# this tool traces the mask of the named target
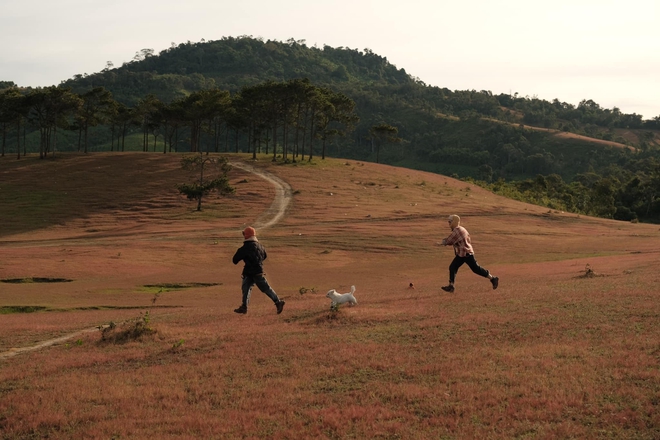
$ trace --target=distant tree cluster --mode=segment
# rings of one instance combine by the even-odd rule
[[[496,97],[501,106],[518,112],[523,115],[522,122],[526,124],[560,129],[571,132],[587,132],[594,135],[593,129],[590,133],[590,126],[596,126],[609,129],[617,128],[636,129],[660,129],[660,116],[647,120],[643,120],[641,115],[622,113],[616,106],[612,109],[603,108],[597,103],[590,99],[581,101],[577,106],[555,99],[551,102],[535,98],[520,97],[516,94],[510,95],[501,94]]]
[[[656,222],[660,221],[660,163],[654,157],[638,161],[636,165],[638,171],[634,172],[616,167],[611,167],[608,174],[600,175],[593,173],[579,174],[568,184],[558,174],[539,175],[535,178],[508,182],[501,180],[491,183],[478,179],[476,183],[504,196],[558,210],[626,221],[636,221],[640,219]]]
[[[0,92],[0,127],[2,131],[2,157],[7,150],[7,134],[13,134],[18,158],[21,154],[21,139],[26,154],[25,126],[29,125],[39,131],[39,150],[40,158],[55,153],[57,142],[57,129],[78,133],[77,151],[88,152],[89,129],[103,124],[111,129],[110,151],[124,151],[126,135],[131,127],[141,128],[143,151],[156,150],[159,138],[164,153],[180,150],[179,136],[184,134],[188,144],[184,151],[198,152],[202,150],[202,138],[205,138],[206,151],[229,151],[232,146],[238,152],[239,140],[243,140],[247,151],[254,154],[271,151],[275,158],[279,152],[286,161],[313,157],[315,142],[320,144],[320,154],[325,157],[326,142],[336,136],[344,136],[359,120],[355,111],[355,103],[344,95],[323,87],[318,87],[303,79],[279,83],[271,81],[254,86],[244,86],[236,95],[216,88],[200,90],[166,104],[151,93],[138,101],[135,106],[129,107],[114,100],[111,93],[102,87],[97,87],[81,94],[73,93],[70,88],[52,87],[33,89],[24,94],[16,87]]]

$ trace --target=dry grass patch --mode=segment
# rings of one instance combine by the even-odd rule
[[[287,305],[279,316],[270,301],[255,288],[247,316],[232,311],[240,302],[240,268],[229,262],[241,242],[240,227],[254,222],[269,206],[274,191],[260,179],[236,169],[237,198],[218,204],[202,219],[191,214],[191,207],[127,189],[118,180],[114,200],[103,194],[116,210],[95,209],[79,217],[70,214],[64,225],[0,237],[0,279],[49,276],[76,280],[71,283],[2,284],[0,307],[48,307],[57,311],[1,315],[0,330],[2,350],[25,346],[90,327],[127,322],[110,330],[90,332],[62,344],[0,360],[0,430],[3,438],[388,438],[424,439],[431,438],[617,438],[654,439],[660,437],[660,356],[657,295],[660,233],[656,225],[632,224],[569,215],[511,201],[446,177],[373,164],[331,160],[274,166],[269,158],[255,163],[286,181],[294,188],[294,201],[282,223],[258,232],[268,250],[267,277]],[[464,267],[459,272],[454,295],[438,289],[446,283],[452,251],[433,244],[448,234],[445,217],[459,213],[472,236],[478,261],[501,278],[498,291]],[[333,311],[323,293],[332,288],[342,291],[355,283],[358,305]],[[21,186],[20,177],[46,172],[49,163],[26,162],[21,174],[11,165],[13,183]],[[155,187],[168,188],[177,180],[175,173],[147,171]],[[93,156],[79,163],[82,178],[84,166],[112,164],[114,155]],[[127,166],[132,156],[120,154],[115,166]],[[176,290],[183,279],[201,283]],[[75,170],[76,155],[61,160]],[[605,276],[583,277],[588,267]],[[130,197],[140,209],[123,210]],[[159,161],[140,162],[146,169]],[[92,310],[102,304],[117,308]],[[139,293],[135,286],[152,286]],[[75,173],[68,173],[73,188]]]

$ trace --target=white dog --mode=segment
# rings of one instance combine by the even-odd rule
[[[326,297],[332,300],[331,308],[337,307],[339,304],[348,303],[352,306],[357,305],[357,301],[354,295],[355,290],[355,286],[351,286],[351,292],[342,294],[338,293],[336,290],[332,289],[326,293]]]

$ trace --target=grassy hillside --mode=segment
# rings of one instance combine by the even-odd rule
[[[660,367],[657,293],[660,233],[657,226],[592,218],[558,212],[501,198],[478,187],[440,175],[345,159],[282,165],[263,157],[252,165],[288,182],[294,198],[282,222],[257,232],[268,251],[267,278],[287,304],[280,316],[264,294],[255,289],[247,316],[231,312],[240,302],[240,267],[230,263],[244,225],[262,223],[276,191],[269,182],[235,167],[229,177],[238,190],[232,198],[210,199],[201,214],[172,188],[182,180],[176,155],[129,153],[125,154],[61,155],[55,161],[1,161],[0,212],[12,214],[0,216],[0,280],[59,278],[70,282],[0,282],[0,426],[3,439],[34,438],[400,438],[413,439],[608,438],[653,439],[659,436]],[[448,234],[446,215],[459,214],[471,234],[478,261],[502,279],[497,290],[464,267],[459,271],[455,294],[442,292],[453,251],[435,244]],[[359,305],[331,311],[325,293],[332,288],[346,292],[354,284]],[[20,351],[69,334],[70,339],[30,351]],[[231,161],[247,161],[247,155],[230,155]],[[112,323],[117,327],[103,332],[94,328]],[[17,200],[24,200],[23,209],[14,209]]]
[[[16,157],[18,145],[29,152],[117,151],[120,139],[126,151],[144,150],[209,151],[279,151],[287,160],[292,147],[303,145],[309,153],[380,163],[443,174],[478,182],[496,192],[554,209],[629,221],[660,222],[660,117],[643,121],[640,116],[602,107],[590,99],[577,104],[492,93],[486,90],[454,90],[429,85],[371,51],[338,47],[308,47],[303,40],[273,41],[245,36],[175,45],[157,54],[145,48],[131,62],[88,75],[77,75],[61,84],[79,96],[53,90],[0,90],[1,119],[7,121],[1,156]],[[38,125],[39,106],[58,96],[68,96],[71,104],[82,98],[89,112],[65,117],[54,108]],[[195,117],[198,100],[206,93],[220,100]],[[320,95],[342,101],[340,115],[332,115],[335,106],[318,101]],[[375,127],[389,127],[395,141],[385,140]],[[306,115],[319,108],[325,109],[323,119],[317,114],[315,127]],[[308,79],[303,88],[285,82]],[[319,127],[319,121],[329,121],[327,126]],[[90,111],[99,104],[97,115]],[[18,126],[25,130],[18,138]],[[57,118],[58,130],[51,126]]]

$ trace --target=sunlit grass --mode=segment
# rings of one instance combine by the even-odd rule
[[[219,324],[209,315],[199,314],[195,323],[152,321],[160,336],[99,350],[99,335],[89,335],[80,343],[32,355],[49,362],[37,362],[29,375],[2,373],[8,394],[17,383],[53,390],[40,393],[45,404],[65,408],[78,432],[97,435],[146,433],[147,425],[128,422],[118,428],[115,423],[131,414],[160,421],[159,412],[174,412],[183,415],[176,424],[151,423],[148,429],[161,437],[189,431],[194,435],[255,436],[349,437],[396,436],[419,438],[442,436],[468,438],[490,436],[510,438],[525,433],[545,437],[566,436],[589,437],[601,431],[617,437],[654,438],[657,418],[652,411],[658,376],[652,314],[642,313],[652,298],[639,297],[640,310],[623,307],[631,304],[627,296],[610,303],[583,295],[579,302],[565,303],[567,297],[545,298],[520,292],[528,300],[522,303],[498,297],[491,308],[476,296],[447,306],[438,316],[432,307],[420,316],[400,313],[371,315],[372,306],[356,315],[343,308],[336,319],[329,319],[330,310],[293,310],[283,327],[264,317],[233,324],[217,333],[209,330]],[[12,414],[31,414],[20,423],[14,417],[9,432],[61,433],[63,419],[48,417],[27,402],[14,402]],[[88,406],[92,401],[106,409],[89,420],[89,409],[74,409],[68,401]],[[77,392],[37,378],[57,374],[60,383],[78,383]],[[279,329],[264,341],[259,327]],[[627,322],[631,313],[642,320],[636,327]],[[75,379],[80,370],[88,371],[87,379]],[[183,338],[185,342],[174,351],[170,348]],[[139,366],[140,375],[132,373],[134,366]],[[19,377],[32,377],[30,385]]]
[[[189,217],[185,203],[175,205],[168,199],[142,198],[135,182],[112,181],[118,195],[144,207],[124,211],[109,195],[103,204],[117,206],[108,214],[97,204],[88,223],[72,216],[63,239],[37,229],[38,239],[9,237],[0,248],[0,276],[3,280],[42,277],[75,279],[73,283],[1,283],[0,354],[75,333],[64,343],[0,359],[0,425],[3,438],[308,438],[455,439],[568,438],[655,439],[660,437],[660,344],[658,286],[658,227],[554,214],[493,196],[475,186],[465,198],[465,183],[438,176],[349,161],[318,161],[318,165],[278,166],[263,158],[257,164],[301,189],[282,223],[258,233],[268,250],[267,277],[286,305],[283,314],[255,287],[247,316],[232,313],[240,303],[241,266],[230,263],[244,224],[252,223],[269,204],[273,191],[251,175],[235,172],[243,192],[226,207],[232,215],[209,214],[223,207],[214,204],[203,223]],[[479,262],[501,277],[499,290],[493,291],[489,282],[461,267],[454,295],[441,291],[454,252],[434,244],[446,235],[446,213],[462,214],[472,236]],[[346,289],[355,283],[358,305],[331,310],[325,291]],[[154,189],[176,179],[154,171],[148,159],[138,163]],[[115,323],[114,337],[102,330]],[[118,161],[124,167],[132,161],[129,155]],[[584,277],[588,266],[598,276]]]

